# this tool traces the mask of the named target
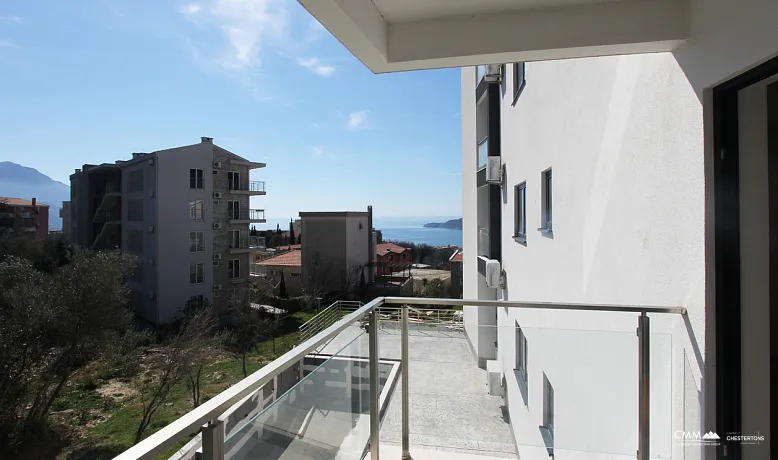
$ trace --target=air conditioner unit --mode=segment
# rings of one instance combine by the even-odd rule
[[[149,197],[152,198],[155,196],[155,192],[153,190],[149,192]]]
[[[221,260],[222,258],[222,254],[214,254],[213,257],[214,260]]]
[[[488,394],[494,396],[503,396],[501,377],[501,373],[500,362],[496,360],[489,360],[486,362]]]
[[[500,288],[501,269],[499,261],[490,259],[485,260],[485,275],[487,287],[492,288]]]
[[[213,286],[213,290],[218,292],[218,291],[222,290],[222,286],[221,284],[217,284]]]
[[[486,180],[489,183],[502,184],[502,175],[503,169],[501,160],[501,156],[491,156],[487,157]]]
[[[149,232],[153,233],[155,229],[154,226],[149,226],[148,229]]]
[[[213,168],[214,168],[218,169],[222,167],[222,163],[218,161],[214,161],[216,162],[213,162]]]
[[[154,159],[149,159],[148,162],[149,165],[153,165],[154,163]]]
[[[488,82],[498,82],[501,80],[502,66],[498,64],[486,65],[486,73],[484,79]]]
[[[222,198],[222,192],[214,192],[213,195],[213,197],[218,199]]]
[[[222,225],[221,223],[214,223],[213,225],[213,229],[218,230],[220,230]]]

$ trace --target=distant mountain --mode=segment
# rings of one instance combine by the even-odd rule
[[[34,197],[41,202],[49,205],[49,229],[58,231],[63,227],[59,213],[62,202],[70,199],[70,187],[62,182],[56,181],[34,169],[11,162],[0,162],[0,196],[20,198],[29,200]]]
[[[438,228],[457,229],[462,230],[462,218],[455,219],[449,220],[443,223],[427,223],[423,226],[426,228]]]

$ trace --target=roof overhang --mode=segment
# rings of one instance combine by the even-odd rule
[[[485,64],[669,51],[681,44],[688,36],[689,24],[687,0],[361,0],[298,0],[317,20],[371,70],[376,73]]]

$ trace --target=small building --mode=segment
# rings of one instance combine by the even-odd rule
[[[389,275],[396,272],[408,271],[412,262],[412,257],[411,250],[393,243],[378,243],[376,246],[376,275]]]
[[[36,199],[28,200],[19,198],[5,197],[0,197],[0,229],[9,230],[14,236],[23,236],[35,239],[44,239],[48,236],[49,226],[49,205],[38,203]]]
[[[302,252],[298,249],[293,249],[261,260],[252,266],[251,275],[265,278],[269,286],[273,288],[275,295],[280,294],[280,283],[283,276],[288,296],[297,296],[302,293],[301,272],[301,260]]]
[[[461,249],[457,249],[449,259],[450,273],[451,273],[450,282],[451,296],[455,298],[462,298],[463,290],[463,253]]]

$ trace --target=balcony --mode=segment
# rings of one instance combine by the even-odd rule
[[[377,298],[368,304],[345,307],[333,316],[331,307],[305,325],[307,339],[287,353],[118,456],[119,460],[150,459],[199,431],[198,435],[179,451],[183,458],[221,459],[375,459],[381,458],[460,459],[528,458],[597,458],[626,459],[671,458],[673,449],[673,434],[685,420],[673,404],[673,395],[685,390],[673,387],[673,340],[670,334],[650,332],[649,315],[682,317],[686,309],[675,307],[592,305],[419,298]],[[494,325],[482,325],[466,320],[468,312],[429,307],[463,305],[478,316],[493,309],[503,318]],[[486,370],[478,367],[472,349],[493,342],[494,360],[486,361]],[[552,320],[544,325],[534,322],[541,314]]]
[[[246,253],[260,250],[266,247],[264,237],[254,237],[242,234],[241,233],[240,238],[230,240],[229,244],[230,254],[235,254]]]
[[[265,214],[265,210],[261,209],[231,209],[228,213],[228,218],[232,224],[249,223],[266,223]]]
[[[230,182],[229,187],[230,192],[234,194],[251,195],[249,196],[266,195],[265,185],[265,181],[243,181],[241,182]]]

